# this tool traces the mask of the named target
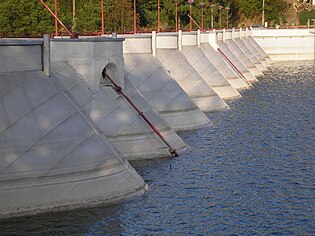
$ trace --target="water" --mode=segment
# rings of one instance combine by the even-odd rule
[[[136,169],[149,185],[149,191],[144,195],[125,202],[107,207],[100,207],[67,212],[48,214],[32,217],[5,220],[0,222],[0,235],[190,235],[315,235],[315,73],[314,64],[307,62],[299,64],[293,63],[277,64],[260,79],[253,89],[242,92],[243,97],[229,103],[231,109],[224,112],[209,115],[213,123],[211,127],[179,134],[189,147],[188,151],[176,158],[167,158],[133,163]]]

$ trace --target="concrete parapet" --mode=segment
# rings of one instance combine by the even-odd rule
[[[21,40],[15,39],[17,40],[7,39],[0,39],[0,72],[12,72],[23,71],[42,70],[43,66],[42,61],[42,54],[43,40],[29,40],[25,39]]]
[[[299,60],[315,60],[315,45],[314,47],[315,35],[311,34],[309,29],[269,29],[265,30],[252,30],[252,36],[255,40],[269,56],[272,60],[276,61]]]

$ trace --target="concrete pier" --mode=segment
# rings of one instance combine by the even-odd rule
[[[173,78],[181,88],[192,100],[196,104],[198,108],[205,112],[209,112],[221,110],[227,108],[227,105],[206,82],[187,60],[180,50],[182,47],[181,39],[177,33],[162,34],[162,33],[157,34],[154,32],[151,34],[139,34],[135,36],[118,36],[125,38],[124,47],[124,54],[127,58],[131,56],[128,54],[138,54],[142,57],[146,54],[151,54],[158,60],[153,63],[161,65],[166,70],[169,75],[167,77]],[[127,67],[130,62],[127,60]],[[164,72],[162,76],[166,76]]]
[[[196,70],[202,77],[221,98],[226,99],[232,99],[240,96],[236,89],[231,86],[231,85],[217,69],[212,63],[205,55],[201,49],[201,38],[199,30],[197,33],[184,33],[182,36],[182,47],[181,52],[186,56],[187,60]]]
[[[26,41],[12,41],[0,40],[0,133],[0,218],[5,218],[39,213],[49,211],[57,211],[91,206],[108,203],[134,195],[143,193],[147,187],[145,183],[106,137],[100,134],[96,124],[73,102],[74,98],[68,93],[59,87],[57,81],[48,77],[43,71],[42,42]],[[45,65],[45,72],[49,72],[49,66]]]
[[[55,77],[76,100],[81,107],[98,126],[103,134],[108,137],[120,152],[128,159],[153,158],[163,156],[170,156],[169,149],[165,144],[152,130],[132,107],[122,96],[115,92],[110,83],[101,77],[101,72],[105,68],[115,81],[122,87],[124,91],[138,108],[148,117],[151,122],[161,133],[169,144],[179,152],[185,150],[185,145],[181,139],[161,117],[158,113],[145,99],[141,94],[129,81],[124,79],[123,66],[122,39],[90,38],[92,39],[81,39],[73,41],[69,40],[54,40],[51,42],[52,48],[51,58],[52,62],[52,73]]]
[[[151,37],[134,37],[130,36],[125,38],[124,45],[124,64],[126,80],[129,80],[141,93],[146,99],[159,113],[175,131],[196,129],[210,124],[209,120],[188,95],[170,75],[159,61],[152,55],[151,44]],[[140,47],[137,45],[149,45],[146,47]]]

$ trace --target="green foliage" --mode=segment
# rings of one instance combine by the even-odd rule
[[[300,22],[302,25],[306,25],[309,18],[310,20],[314,19],[315,20],[315,10],[311,10],[313,11],[302,11],[300,14]],[[315,21],[312,21],[311,20],[310,24],[313,25],[315,24]]]
[[[43,32],[54,32],[54,19],[42,5],[38,0],[0,0],[0,32],[17,35],[39,35]],[[101,32],[101,0],[75,0],[76,5],[75,10],[75,19],[73,16],[73,0],[58,0],[58,16],[67,28],[80,32]],[[239,26],[244,24],[257,23],[261,23],[262,4],[262,0],[219,0],[209,1],[203,0],[206,4],[203,9],[204,21],[204,28],[209,29],[211,26],[211,12],[210,3],[217,5],[213,9],[215,27],[219,27],[219,11],[217,6],[230,7],[229,14],[229,26]],[[133,31],[133,0],[104,0],[105,32],[128,32]],[[137,26],[143,30],[156,30],[158,17],[157,13],[158,5],[158,0],[137,0]],[[288,6],[285,0],[265,0],[265,20],[276,24],[285,23],[285,14]],[[160,0],[161,5],[160,20],[160,25],[162,30],[175,30],[175,0]],[[182,0],[178,2],[178,8],[179,24],[181,29],[185,30],[189,29],[190,18],[186,15],[190,13],[190,7],[186,0]],[[196,0],[192,6],[192,17],[201,27],[202,21],[202,9],[200,5],[201,0]],[[227,11],[223,9],[221,13],[222,27],[226,27],[226,23]],[[46,0],[46,2],[54,12],[54,0]],[[193,24],[193,29],[197,29],[197,25]],[[58,31],[64,31],[60,26]]]
[[[6,32],[10,36],[22,36],[27,35],[38,36],[45,32],[53,32],[53,20],[49,14],[44,8],[39,1],[19,0],[20,1],[12,0],[5,0],[0,2],[0,32]],[[52,0],[46,2],[48,5],[52,5]]]

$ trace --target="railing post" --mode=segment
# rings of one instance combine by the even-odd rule
[[[151,45],[152,49],[152,54],[156,59],[157,55],[157,44],[156,39],[157,41],[156,36],[156,31],[152,31]]]
[[[181,53],[182,49],[182,30],[179,30],[178,35],[178,49]]]
[[[45,34],[43,37],[43,50],[42,54],[43,60],[43,69],[44,73],[48,76],[50,76],[50,36],[49,34]]]

